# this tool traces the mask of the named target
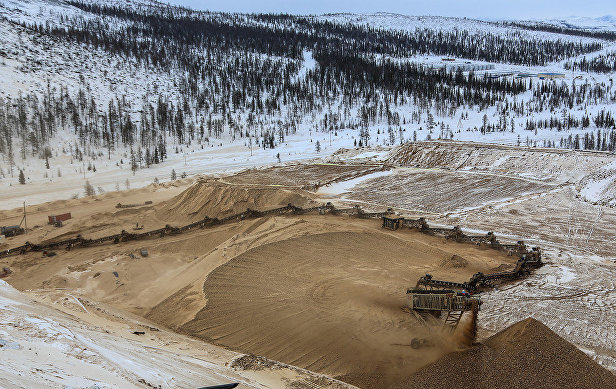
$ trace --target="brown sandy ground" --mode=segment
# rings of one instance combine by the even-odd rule
[[[477,271],[487,271],[504,263],[511,263],[514,259],[493,251],[450,242],[409,231],[402,231],[392,234],[380,232],[374,221],[354,222],[351,228],[348,220],[327,220],[326,226],[316,217],[303,218],[301,229],[313,228],[328,231],[281,240],[254,248],[234,258],[211,273],[205,282],[204,290],[207,306],[178,330],[213,342],[339,377],[343,380],[362,387],[381,387],[390,385],[443,354],[441,349],[417,352],[408,346],[413,335],[424,332],[403,308],[406,303],[403,292],[427,271],[441,278],[464,281]],[[454,268],[446,261],[455,253],[469,261],[467,266]],[[179,294],[153,311],[178,305],[183,297]]]
[[[216,180],[201,180],[177,196],[161,203],[156,209],[155,215],[157,219],[185,224],[208,217],[216,217],[220,218],[242,212],[249,208],[256,210],[266,210],[290,204],[301,207],[305,207],[310,204],[312,195],[308,192],[298,189],[283,189],[278,187],[235,184],[229,184]]]
[[[159,239],[58,252],[58,257],[42,258],[40,252],[0,260],[0,265],[15,270],[6,280],[20,290],[33,290],[38,295],[69,294],[147,318],[152,322],[232,349],[262,355],[315,370],[364,387],[386,387],[398,384],[414,385],[413,372],[452,350],[454,345],[416,352],[408,347],[411,337],[426,334],[404,309],[404,291],[427,271],[439,278],[463,281],[475,272],[510,267],[516,258],[499,256],[496,251],[458,244],[406,230],[393,232],[381,230],[377,221],[328,216],[306,215],[268,217]],[[458,176],[463,173],[439,172],[436,200],[429,195],[429,185],[415,185],[411,176],[408,182],[418,195],[400,198],[410,203],[400,204],[390,195],[395,189],[375,191],[372,179],[361,184],[357,190],[379,194],[374,200],[380,210],[387,206],[438,207],[430,219],[449,225],[455,224],[555,242],[562,246],[609,256],[613,244],[612,211],[578,200],[570,187],[490,174],[468,174],[474,184],[465,186]],[[40,225],[24,236],[7,239],[11,248],[28,240],[33,242],[76,236],[94,237],[132,230],[136,223],[145,224],[145,230],[191,222],[207,216],[221,217],[248,209],[267,209],[291,203],[304,206],[315,202],[314,195],[294,188],[276,189],[271,182],[262,188],[244,175],[241,182],[204,181],[192,187],[156,187],[30,207],[32,224]],[[552,295],[566,294],[563,287],[544,280],[550,264],[524,282],[488,294],[482,317],[492,324],[498,319],[499,329],[534,312],[546,320],[557,303],[565,335],[587,337],[599,322],[610,323],[609,284],[605,293],[584,290],[580,298],[543,302],[541,293]],[[579,282],[586,288],[609,271],[590,264],[593,275],[581,271],[571,283]],[[71,211],[75,218],[59,229],[45,225],[47,214]],[[528,283],[550,286],[533,289],[533,300],[517,297],[515,292]],[[114,209],[115,203],[136,203],[152,199],[155,205],[123,210]],[[482,353],[488,361],[501,355],[505,346],[499,346],[497,354],[486,341]],[[5,221],[19,223],[20,210],[0,212]],[[282,171],[271,168],[259,179],[275,181]],[[584,321],[590,330],[580,329],[578,321],[595,311],[602,313]],[[557,366],[530,359],[549,373]],[[481,365],[475,369],[500,369],[504,375],[505,365]],[[258,357],[241,362],[251,368],[260,364]],[[454,365],[435,365],[440,370],[453,371]],[[150,255],[143,259],[137,252],[146,247]],[[550,353],[527,345],[536,354]],[[529,333],[542,339],[535,328]],[[438,173],[424,171],[429,177]],[[311,173],[300,180],[310,180]]]
[[[64,236],[74,236],[81,233],[95,236],[100,231],[104,235],[108,233],[117,233],[123,228],[129,230],[136,225],[135,216],[139,222],[148,224],[148,220],[139,216],[148,214],[143,210],[151,209],[157,204],[181,193],[193,184],[193,180],[187,179],[163,184],[153,184],[143,188],[116,192],[110,192],[100,195],[69,200],[61,200],[40,204],[26,206],[28,233],[17,237],[7,238],[5,242],[0,242],[0,249],[10,247],[19,246],[26,241],[39,242]],[[18,208],[9,210],[0,210],[0,225],[18,225],[23,218],[23,208]],[[49,215],[63,214],[68,212],[72,214],[73,219],[65,222],[63,228],[56,228],[47,224]],[[114,208],[118,203],[127,204],[144,204],[146,201],[152,201],[153,205],[120,210]]]
[[[298,188],[310,187],[319,182],[323,184],[361,176],[383,168],[379,164],[307,163],[286,165],[260,169],[250,169],[221,179],[207,178],[190,178],[158,184],[152,184],[144,188],[114,192],[71,200],[59,200],[40,204],[26,205],[29,234],[0,242],[0,249],[19,245],[27,241],[35,242],[80,234],[89,234],[93,237],[118,232],[123,228],[130,230],[138,222],[145,225],[146,229],[163,226],[167,223],[183,224],[205,217],[221,217],[246,210],[246,208],[263,209],[286,205],[290,203],[299,206],[305,205],[310,194]],[[4,209],[0,202],[0,225],[17,225],[22,220],[23,208]],[[57,229],[47,226],[47,216],[60,214],[71,212],[74,220],[65,222],[65,228]],[[146,201],[152,201],[153,205],[119,211],[115,208],[115,204],[142,204]],[[206,185],[197,185],[189,191],[183,192],[196,182],[206,182]],[[280,191],[282,185],[296,192]],[[184,198],[173,198],[183,193]],[[148,209],[154,212],[143,212]]]
[[[336,163],[316,163],[312,164],[296,164],[260,169],[249,169],[232,176],[224,178],[224,182],[235,184],[260,185],[265,185],[295,187],[313,187],[316,185],[323,185],[337,181],[347,180],[375,172],[383,169],[383,166],[378,164],[358,164]]]
[[[26,293],[21,293],[0,284],[0,295],[4,304],[0,308],[0,319],[8,324],[3,327],[2,339],[18,342],[18,349],[2,351],[0,386],[10,388],[66,387],[60,383],[77,382],[71,378],[93,380],[103,387],[132,388],[172,388],[185,389],[231,382],[240,382],[239,388],[282,388],[307,389],[317,387],[336,389],[351,388],[351,386],[318,374],[263,358],[240,354],[169,331],[154,323],[115,307],[88,299],[65,290],[42,290]]]
[[[245,221],[158,239],[76,249],[70,251],[58,250],[58,256],[48,258],[36,253],[0,259],[0,266],[9,266],[14,272],[5,279],[19,290],[35,290],[39,293],[65,291],[142,316],[160,325],[235,349],[260,355],[324,373],[364,387],[380,387],[398,382],[420,367],[438,358],[444,351],[440,349],[418,353],[408,347],[411,337],[423,332],[404,309],[406,288],[414,285],[418,277],[428,272],[439,278],[464,281],[477,271],[487,271],[505,264],[509,266],[516,260],[492,250],[447,241],[408,230],[393,232],[381,231],[379,221],[332,216],[306,215],[302,216],[279,216]],[[144,223],[147,229],[155,229],[172,220],[176,225],[206,216],[217,216],[233,213],[235,204],[244,211],[246,198],[261,198],[251,204],[267,209],[297,201],[311,202],[304,192],[267,190],[259,195],[257,189],[203,182],[182,193],[170,191],[152,206],[116,211],[117,199],[93,201],[90,215],[79,215],[60,229],[45,225],[18,239],[36,241],[37,235],[48,238],[81,234],[87,237],[101,236]],[[454,254],[464,258],[453,266],[448,261]],[[147,248],[150,256],[143,258],[138,254],[140,248]],[[215,195],[227,201],[210,201]],[[146,199],[143,192],[134,195]]]

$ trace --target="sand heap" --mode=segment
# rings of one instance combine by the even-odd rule
[[[527,388],[531,389],[546,388],[616,388],[616,377],[570,343],[559,336],[542,323],[531,317],[512,326],[489,338],[482,344],[467,350],[451,353],[436,362],[420,370],[398,388]]]
[[[184,220],[199,220],[205,217],[223,217],[242,212],[248,208],[256,210],[266,210],[291,204],[303,207],[312,201],[306,195],[292,190],[286,190],[276,187],[247,186],[226,184],[215,180],[203,180],[190,187],[179,195],[161,204],[157,211],[157,216],[164,220],[174,220],[178,218]]]
[[[440,262],[440,267],[449,269],[454,268],[463,268],[468,266],[469,262],[464,258],[458,255],[454,254],[449,258],[445,259]]]

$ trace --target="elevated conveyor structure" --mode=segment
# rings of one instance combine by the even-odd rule
[[[476,332],[476,322],[477,316],[481,302],[477,297],[472,296],[467,292],[459,292],[452,290],[447,290],[431,289],[419,287],[407,290],[407,294],[409,298],[411,312],[424,326],[429,327],[428,321],[430,317],[437,319],[444,317],[441,327],[442,333],[453,333],[457,328],[461,319],[465,312],[471,312],[471,332],[469,342],[473,343]],[[418,348],[433,345],[434,340],[425,338],[413,338],[411,342],[411,347]]]

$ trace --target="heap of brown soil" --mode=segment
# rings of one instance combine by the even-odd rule
[[[462,268],[467,267],[469,262],[464,258],[456,254],[454,254],[449,258],[445,259],[440,262],[440,267],[445,268]]]
[[[479,345],[467,350],[451,353],[434,363],[420,370],[398,388],[526,388],[530,389],[547,388],[616,388],[616,377],[570,343],[559,336],[539,321],[528,318],[498,333]]]
[[[302,207],[312,202],[305,194],[298,191],[281,189],[277,187],[267,187],[232,185],[226,184],[213,180],[205,180],[197,183],[187,189],[179,195],[161,204],[157,209],[157,216],[163,220],[199,220],[205,217],[223,217],[243,212],[248,208],[256,210],[266,210],[291,204]]]

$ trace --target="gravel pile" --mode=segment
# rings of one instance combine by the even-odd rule
[[[548,388],[616,388],[616,376],[601,366],[573,345],[559,336],[539,321],[529,318],[514,325],[496,334],[479,345],[467,350],[448,354],[433,364],[421,369],[398,388],[479,388],[527,388],[531,389]]]

